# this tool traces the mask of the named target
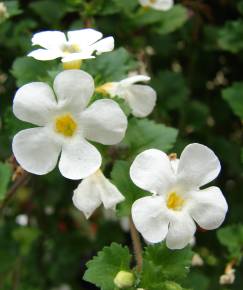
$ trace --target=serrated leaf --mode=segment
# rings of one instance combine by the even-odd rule
[[[232,84],[232,86],[227,88],[222,91],[222,95],[224,99],[228,102],[231,108],[237,116],[243,119],[243,82],[237,82]]]
[[[6,193],[8,185],[10,181],[11,177],[11,167],[7,164],[0,162],[0,200],[4,198],[5,197],[4,194]]]
[[[146,192],[137,187],[132,181],[129,174],[130,165],[128,162],[119,160],[117,161],[116,161],[113,167],[111,174],[112,182],[116,185],[123,195],[124,195],[125,199],[123,202],[118,205],[117,210],[117,214],[120,216],[129,216],[131,213],[131,207],[135,200],[147,195]]]
[[[219,30],[218,38],[218,42],[219,46],[223,49],[231,52],[234,53],[240,52],[243,48],[243,37],[242,39],[243,31],[243,20],[239,19],[241,20],[229,21],[227,22],[223,28]]]
[[[191,265],[191,261],[193,253],[189,247],[185,248],[181,250],[169,250],[163,243],[147,247],[145,251],[143,263],[143,268],[140,287],[155,290],[158,283],[164,283],[165,280],[171,280],[169,281],[179,282],[185,278],[189,270],[189,266]]]
[[[137,154],[147,149],[154,148],[159,149],[165,151],[169,151],[173,146],[176,140],[177,134],[177,130],[173,128],[165,126],[166,125],[156,123],[153,121],[146,119],[139,120],[134,118],[129,121],[127,132],[124,141],[129,147],[132,154]]]
[[[84,280],[94,284],[102,290],[114,290],[115,286],[113,281],[117,273],[122,270],[129,271],[130,265],[131,256],[127,247],[122,247],[120,244],[113,243],[108,247],[104,247],[102,251],[98,252],[98,255],[93,258],[92,260],[87,263],[87,269],[85,273],[83,278]]]
[[[231,257],[229,258],[237,258],[240,260],[242,256],[243,252],[243,247],[242,249],[243,241],[243,227],[242,223],[237,225],[232,225],[222,228],[217,231],[217,236],[221,244],[225,246],[228,250]]]

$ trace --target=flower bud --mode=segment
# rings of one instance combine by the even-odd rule
[[[166,290],[182,290],[182,287],[178,284],[175,282],[172,281],[168,281],[164,283],[165,287]]]
[[[132,286],[133,286],[134,282],[134,277],[133,273],[126,271],[119,271],[114,279],[114,283],[117,287],[122,289],[124,288],[128,288]]]

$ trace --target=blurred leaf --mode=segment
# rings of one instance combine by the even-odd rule
[[[228,102],[231,108],[237,116],[243,119],[243,82],[236,82],[238,83],[233,83],[233,85],[232,86],[227,88],[222,91],[222,95],[224,99]]]
[[[232,21],[228,21],[224,26],[224,27],[219,30],[218,39],[219,46],[223,49],[229,51],[233,53],[237,53],[243,49],[243,36],[242,38],[243,32],[243,20],[239,19],[241,20]]]
[[[242,224],[238,224],[236,225],[230,225],[226,227],[222,228],[217,231],[217,236],[221,244],[225,246],[228,250],[230,255],[230,258],[237,258],[239,261],[242,257],[243,251],[243,226]]]
[[[170,280],[175,282],[179,282],[183,280],[186,276],[189,271],[193,254],[189,247],[185,248],[181,250],[170,250],[163,244],[165,243],[162,243],[151,246],[148,246],[145,251],[143,263],[143,268],[140,287],[153,290],[157,290],[158,285],[162,283],[166,280]],[[180,289],[178,285],[176,289]]]
[[[18,15],[22,13],[22,11],[19,7],[19,5],[18,1],[5,1],[3,2],[6,7],[7,7],[7,11],[8,17],[10,17]]]
[[[8,185],[10,181],[12,174],[10,165],[0,162],[0,200],[4,198],[7,190]]]
[[[139,120],[134,118],[129,121],[127,132],[124,141],[130,148],[130,152],[134,155],[147,149],[154,148],[162,150],[168,152],[173,146],[176,140],[177,136],[177,130],[173,128],[164,126],[166,125],[156,123],[153,121],[146,119]]]
[[[153,79],[153,84],[157,92],[158,96],[158,100],[162,105],[161,107],[169,110],[173,110],[181,107],[185,102],[188,98],[189,94],[189,90],[185,80],[182,74],[169,71],[160,71],[158,75]]]
[[[18,87],[19,87],[27,83],[34,81],[41,81],[47,78],[48,69],[51,69],[52,65],[50,65],[50,62],[45,62],[36,60],[30,57],[20,57],[15,60],[13,64],[12,71],[13,76],[16,78]]]
[[[65,3],[65,1],[42,0],[40,1],[35,1],[30,4],[30,8],[34,10],[33,11],[39,15],[42,20],[48,24],[54,24],[58,22],[65,14],[65,13],[69,11],[70,6]]]
[[[125,197],[124,201],[118,205],[117,212],[119,216],[130,216],[131,212],[131,207],[135,200],[136,200],[147,195],[147,193],[139,188],[131,181],[129,173],[130,165],[127,161],[125,161],[117,160],[114,165],[111,173],[111,177],[113,182],[118,188]]]
[[[136,68],[137,64],[133,58],[128,52],[125,48],[119,48],[109,53],[105,53],[99,56],[97,56],[96,60],[90,60],[85,61],[82,68],[93,76],[97,81],[97,82],[102,84],[109,81],[118,81],[123,78],[127,77],[128,72]]]
[[[38,229],[37,228],[29,227],[18,227],[20,228],[16,228],[13,232],[13,238],[19,243],[21,255],[25,256],[26,255],[28,254],[31,248],[32,244],[38,237],[40,233]]]
[[[98,252],[97,256],[87,263],[87,269],[85,273],[83,278],[84,280],[94,284],[102,290],[114,290],[115,286],[113,281],[117,273],[122,270],[129,271],[130,265],[131,256],[127,247],[122,247],[120,244],[113,243],[108,247],[104,247],[102,251]]]

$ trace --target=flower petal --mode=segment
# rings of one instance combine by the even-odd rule
[[[132,218],[135,226],[140,233],[141,233],[145,240],[151,243],[156,243],[160,242],[164,240],[167,234],[169,221],[166,215],[166,208],[164,204],[164,199],[159,196],[150,196],[148,197],[144,197],[137,200],[133,203],[132,208]]]
[[[174,182],[175,178],[174,172],[173,172],[170,161],[167,155],[163,152],[159,150],[155,149],[151,149],[144,151],[137,156],[133,162],[130,169],[130,176],[133,182],[139,187],[153,193],[160,194],[164,194],[168,192],[171,188]]]
[[[156,101],[156,93],[154,89],[149,86],[143,85],[131,85],[133,86],[129,87],[129,92],[127,96],[126,95],[126,100],[131,108],[132,110],[133,115],[137,117],[145,117],[149,115],[152,111],[154,108]]]
[[[16,92],[13,103],[13,111],[16,117],[21,120],[41,126],[45,125],[50,119],[52,115],[52,113],[56,106],[56,102],[55,97],[51,88],[47,84],[40,82],[33,82],[23,86]]]
[[[71,109],[71,110],[79,112],[83,110],[86,106],[90,99],[94,91],[94,81],[92,77],[87,73],[81,70],[67,70],[62,72],[57,75],[54,81],[53,87],[58,99],[58,103],[60,106],[64,106]]]
[[[98,55],[102,53],[112,51],[114,48],[114,38],[112,37],[107,37],[93,44],[90,48],[91,48],[94,52],[95,50]]]
[[[12,146],[13,152],[19,164],[27,171],[35,174],[40,175],[48,173],[54,169],[57,163],[58,157],[61,150],[61,146],[53,140],[52,136],[48,132],[46,128],[32,128],[21,131],[14,136]]]
[[[217,157],[212,150],[205,146],[197,143],[193,143],[185,147],[181,155],[177,173],[179,181],[184,184],[184,186],[188,188],[199,187],[208,183],[216,178],[219,173],[221,168],[220,163]]]
[[[78,30],[72,31],[70,31],[66,34],[68,35],[68,39],[71,43],[78,44],[82,48],[86,47],[94,43],[103,37],[102,33],[95,30],[93,29],[87,28],[85,29]]]
[[[170,9],[173,6],[174,2],[173,0],[156,0],[152,2],[153,1],[147,0],[139,0],[140,4],[145,7],[151,7],[157,10],[165,11]]]
[[[191,240],[194,235],[196,230],[196,226],[194,222],[187,212],[180,211],[182,212],[177,212],[173,214],[171,214],[169,228],[168,233],[166,239],[166,244],[168,248],[173,249],[181,249],[185,247]]]
[[[39,45],[44,48],[49,49],[61,49],[61,48],[66,42],[66,38],[64,33],[59,31],[44,31],[42,32],[36,33],[32,38],[32,45]]]
[[[101,202],[100,195],[97,189],[97,185],[94,181],[94,179],[92,175],[88,177],[82,180],[82,181],[74,192],[73,197],[72,199],[75,207],[84,213],[85,217],[88,219],[92,214],[95,210],[97,208],[101,205]]]
[[[72,53],[67,55],[62,58],[62,62],[64,63],[67,62],[71,62],[76,60],[91,59],[96,57],[92,56],[92,52],[94,51],[91,50],[89,51],[88,51],[80,53]]]
[[[95,147],[80,136],[75,136],[77,137],[71,139],[70,141],[63,144],[61,156],[59,164],[59,169],[63,176],[67,178],[76,180],[85,178],[97,171],[101,164],[101,156],[99,152]]]
[[[47,60],[52,60],[62,56],[62,52],[58,50],[52,50],[42,49],[38,49],[29,53],[28,56],[35,58],[35,59],[44,61]]]
[[[81,123],[83,127],[83,133],[86,138],[92,141],[98,142],[102,144],[108,145],[112,145],[120,142],[124,137],[127,126],[127,119],[125,115],[117,103],[111,100],[107,99],[102,99],[95,102],[84,111],[82,111],[80,124]]]
[[[150,79],[150,77],[145,75],[135,75],[124,79],[119,82],[122,86],[129,86],[133,84],[138,82],[142,82],[149,81]]]
[[[193,192],[191,196],[192,200],[191,204],[189,206],[189,211],[194,220],[199,224],[199,226],[205,229],[210,230],[218,228],[223,222],[225,218],[226,213],[228,209],[227,203],[221,191],[218,187],[213,186],[206,189]]]
[[[121,193],[117,188],[116,186],[111,183],[109,179],[106,178],[100,170],[99,170],[93,175],[95,175],[96,183],[98,184],[97,186],[97,190],[98,190],[102,201],[106,209],[115,208],[116,205],[125,199],[123,195]]]

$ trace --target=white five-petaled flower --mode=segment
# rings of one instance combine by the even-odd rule
[[[218,187],[212,186],[201,190],[200,187],[205,185],[215,179],[219,173],[221,168],[219,160],[212,150],[203,145],[195,143],[186,146],[181,155],[180,159],[170,160],[168,156],[162,151],[155,149],[146,150],[137,156],[130,168],[130,174],[131,178],[136,185],[145,190],[150,191],[153,195],[136,200],[132,207],[132,217],[135,225],[138,230],[148,242],[157,243],[166,239],[167,246],[171,249],[180,249],[186,246],[195,234],[196,228],[195,222],[204,229],[211,230],[219,227],[224,220],[228,207],[225,199],[221,191]]]
[[[23,130],[16,134],[13,140],[13,152],[17,160],[24,169],[32,173],[40,175],[45,174],[53,170],[57,163],[60,154],[59,169],[63,176],[72,179],[82,179],[94,173],[101,166],[101,156],[98,150],[91,144],[86,139],[106,145],[112,145],[120,142],[124,136],[127,125],[127,118],[116,102],[109,99],[104,99],[96,101],[86,108],[94,91],[94,82],[92,77],[86,72],[79,70],[68,70],[60,73],[56,76],[53,86],[54,92],[48,84],[41,82],[33,82],[25,85],[18,90],[14,98],[13,107],[13,112],[20,120],[35,124],[40,127]]]
[[[83,212],[86,218],[89,218],[95,210],[97,208],[103,203],[103,204],[106,209],[114,209],[117,204],[124,200],[124,196],[120,192],[103,174],[100,169],[96,172],[82,181],[74,192],[73,198],[73,202],[76,208]]]
[[[152,111],[155,105],[156,101],[156,93],[154,89],[147,85],[135,84],[138,82],[150,81],[150,77],[143,75],[135,75],[122,80],[118,82],[113,82],[107,83],[97,88],[96,91],[102,93],[108,93],[112,97],[117,96],[125,100],[125,101],[130,107],[134,116],[139,117],[145,117],[149,115]]]
[[[172,0],[139,0],[139,2],[142,6],[146,7],[150,7],[157,10],[161,10],[164,11],[168,10],[173,7],[174,1]]]
[[[32,45],[38,45],[44,48],[35,50],[27,55],[36,59],[41,60],[50,60],[55,59],[61,57],[63,62],[72,62],[72,61],[85,59],[94,58],[93,53],[102,54],[100,53],[111,51],[114,49],[114,41],[113,37],[107,37],[101,40],[102,36],[102,33],[90,28],[72,31],[67,32],[67,39],[63,32],[57,31],[45,31],[34,34],[32,41]]]

